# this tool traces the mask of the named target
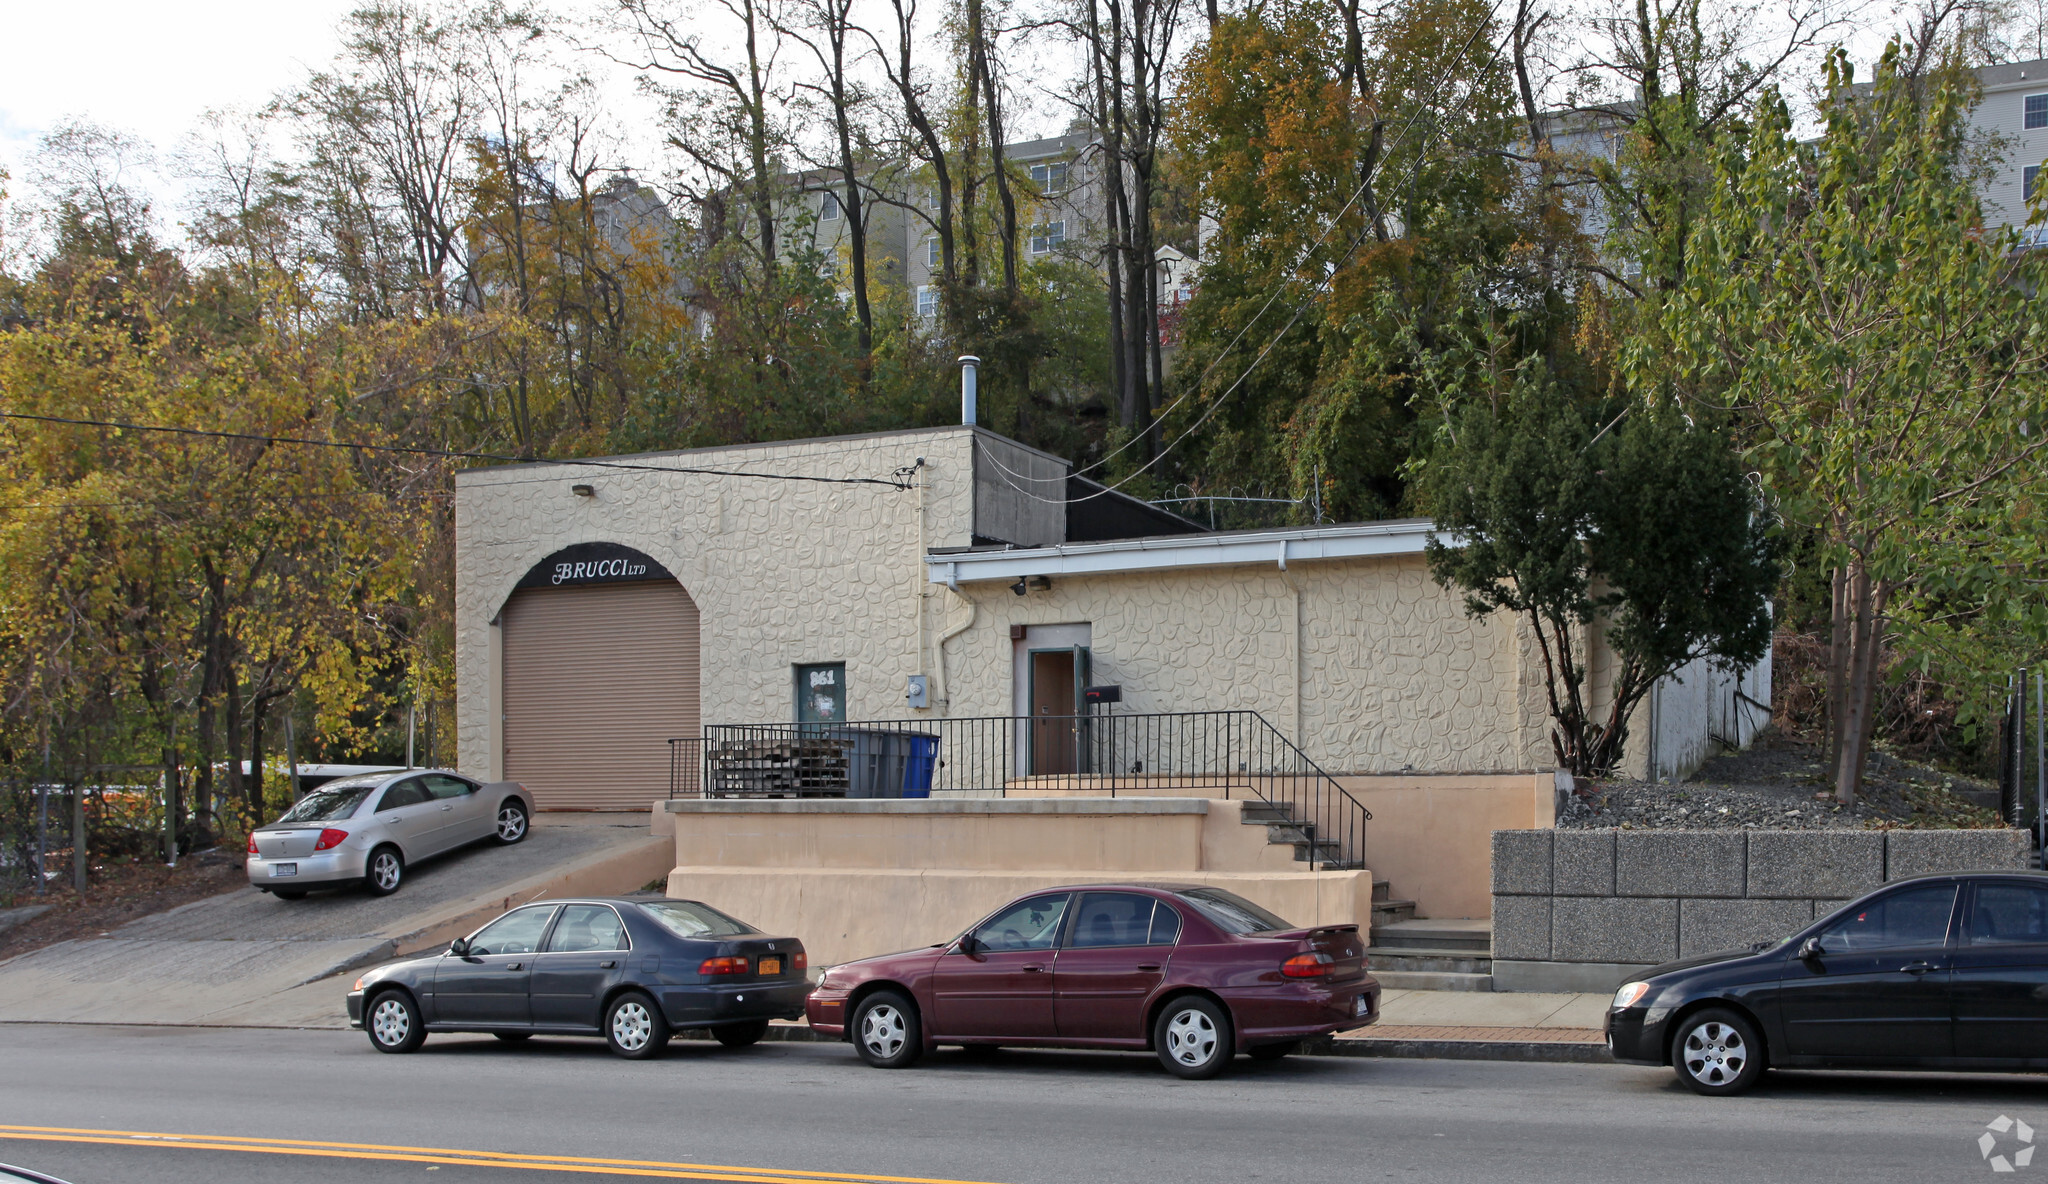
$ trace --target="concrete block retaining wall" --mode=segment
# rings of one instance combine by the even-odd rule
[[[1651,964],[1785,936],[1846,901],[1892,880],[1939,872],[2021,869],[2028,864],[2028,836],[2017,830],[1901,831],[1759,831],[1501,830],[1492,833],[1493,977],[1498,990],[1607,990]]]

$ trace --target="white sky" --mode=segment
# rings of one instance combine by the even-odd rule
[[[134,134],[164,152],[174,148],[208,108],[255,107],[333,55],[336,25],[352,0],[187,0],[181,3],[131,0],[0,0],[0,156],[15,178],[10,188],[19,193],[23,162],[41,136],[68,117],[78,116]]]

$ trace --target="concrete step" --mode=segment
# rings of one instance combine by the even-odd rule
[[[1379,902],[1391,899],[1390,881],[1375,878],[1372,889],[1372,901]]]
[[[1294,842],[1295,860],[1306,862],[1334,862],[1342,857],[1341,845],[1334,841],[1309,839]]]
[[[1283,803],[1277,803],[1248,800],[1243,803],[1241,810],[1241,822],[1250,825],[1292,821],[1293,816],[1292,808]]]
[[[1474,992],[1490,992],[1494,989],[1491,975],[1435,972],[1423,972],[1381,971],[1375,968],[1371,974],[1386,989]]]
[[[1390,947],[1375,945],[1367,948],[1366,953],[1369,963],[1376,973],[1381,970],[1393,972],[1430,972],[1491,975],[1491,955],[1463,949],[1433,949],[1417,947]]]
[[[1453,950],[1491,955],[1491,929],[1489,921],[1457,919],[1413,919],[1412,915],[1397,922],[1376,924],[1373,933],[1373,944],[1382,948],[1395,948]]]
[[[1372,907],[1372,929],[1375,941],[1379,940],[1378,935],[1384,928],[1412,921],[1417,906],[1414,900],[1391,900],[1375,901]]]

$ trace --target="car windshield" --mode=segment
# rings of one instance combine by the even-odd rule
[[[1194,906],[1209,920],[1227,933],[1238,935],[1291,929],[1296,927],[1280,917],[1243,898],[1224,890],[1212,888],[1200,888],[1180,891],[1176,895]]]
[[[675,935],[684,938],[725,937],[757,932],[755,928],[698,902],[678,900],[641,902],[641,909]]]
[[[278,823],[326,822],[350,817],[375,787],[374,783],[333,784],[314,790],[278,819]]]

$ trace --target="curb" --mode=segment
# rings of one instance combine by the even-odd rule
[[[1468,1039],[1405,1039],[1355,1038],[1306,1041],[1300,1055],[1369,1058],[1479,1060],[1540,1063],[1616,1064],[1604,1044],[1577,1041],[1563,1042]],[[762,1042],[811,1043],[841,1043],[799,1023],[772,1023]],[[687,1029],[676,1032],[676,1038],[706,1040],[714,1038],[708,1029]]]

